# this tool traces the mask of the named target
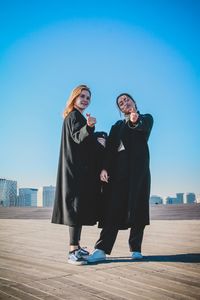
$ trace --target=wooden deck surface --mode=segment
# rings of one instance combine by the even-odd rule
[[[190,204],[168,205],[151,205],[150,210],[151,220],[185,220],[200,219],[200,203],[196,204]],[[0,207],[0,219],[37,219],[50,219],[52,214],[52,208],[22,207]]]
[[[113,251],[107,262],[77,267],[67,264],[66,260],[68,247],[68,231],[66,226],[51,224],[48,218],[37,218],[32,208],[32,219],[19,218],[19,210],[13,210],[9,217],[3,218],[8,209],[0,208],[0,299],[20,299],[24,300],[43,299],[54,300],[58,299],[73,300],[97,300],[107,299],[112,300],[133,299],[200,299],[200,220],[196,219],[180,220],[152,220],[151,225],[146,227],[143,246],[144,259],[140,261],[131,261],[127,242],[128,236],[128,231],[120,231]],[[93,227],[84,227],[82,234],[82,246],[87,246],[89,250],[92,250],[94,243],[99,235],[100,229]],[[11,218],[13,213],[17,218]],[[31,209],[28,216],[31,217]]]

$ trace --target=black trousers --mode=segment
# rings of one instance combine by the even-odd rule
[[[100,249],[104,251],[105,251],[106,254],[110,254],[114,245],[119,230],[115,228],[110,227],[106,227],[102,229],[99,240],[97,241],[95,245],[95,249]],[[143,226],[135,226],[130,229],[129,241],[129,247],[131,252],[138,251],[136,252],[141,252],[141,248],[143,237],[143,236],[145,225]]]
[[[69,226],[69,231],[70,245],[79,245],[80,238],[81,234],[82,226]]]

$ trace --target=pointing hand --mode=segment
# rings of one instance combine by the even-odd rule
[[[94,126],[96,123],[96,118],[89,116],[91,115],[87,113],[86,115],[87,121],[87,125],[90,127],[94,127]]]

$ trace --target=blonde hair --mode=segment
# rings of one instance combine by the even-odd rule
[[[80,95],[83,90],[85,90],[89,92],[89,93],[91,97],[91,92],[89,88],[85,85],[80,85],[76,87],[72,90],[72,91],[67,101],[66,106],[64,110],[63,115],[64,118],[73,110],[75,101]]]

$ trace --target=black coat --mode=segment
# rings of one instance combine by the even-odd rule
[[[100,162],[104,147],[97,142],[97,135],[94,131],[94,127],[92,128],[88,126],[85,118],[78,110],[74,109],[64,120],[62,130],[61,144],[57,176],[56,188],[54,205],[52,217],[52,223],[63,224],[72,226],[87,225],[94,225],[97,220],[97,214],[100,189],[99,176]]]
[[[108,171],[109,179],[109,184],[105,183],[102,204],[101,219],[99,223],[99,227],[110,226],[114,226],[120,229],[125,229],[134,226],[141,226],[149,224],[149,207],[150,185],[149,152],[148,146],[147,142],[153,125],[153,117],[149,114],[140,115],[136,126],[134,128],[129,121],[118,121],[111,129],[107,142],[104,167]]]

